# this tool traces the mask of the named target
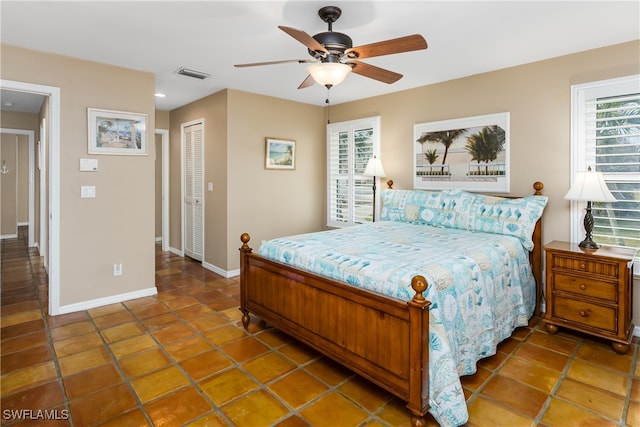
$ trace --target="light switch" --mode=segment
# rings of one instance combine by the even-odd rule
[[[213,191],[213,184],[214,183],[210,182],[208,184],[208,191],[211,192]]]
[[[96,197],[96,193],[95,186],[81,186],[81,198],[94,198]]]

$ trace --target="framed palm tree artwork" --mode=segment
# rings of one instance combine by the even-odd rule
[[[414,125],[414,162],[413,166],[414,176],[414,188],[436,190],[455,188],[471,191],[501,193],[510,192],[509,150],[510,146],[509,127],[509,112],[493,114],[417,124]]]

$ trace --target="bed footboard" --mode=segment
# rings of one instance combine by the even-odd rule
[[[412,416],[412,426],[426,426],[425,416],[429,408],[429,303],[422,294],[427,288],[427,280],[421,276],[414,277],[411,285],[415,292],[413,299],[407,303],[388,298],[270,260],[253,253],[249,245],[250,236],[245,233],[241,236],[241,302],[242,320],[244,327],[248,326],[250,313],[306,344],[383,388],[406,402]]]

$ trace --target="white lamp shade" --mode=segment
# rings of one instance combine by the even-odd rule
[[[579,201],[606,202],[614,202],[616,199],[609,190],[601,172],[595,172],[590,170],[586,172],[582,172],[577,174],[571,187],[564,197],[563,199]]]
[[[386,176],[383,166],[380,159],[374,156],[374,157],[370,158],[363,174],[365,176],[373,176],[382,177]]]
[[[317,63],[310,65],[307,69],[309,73],[314,79],[318,83],[324,86],[334,86],[340,84],[353,69],[348,65],[340,63],[326,62],[324,63]]]

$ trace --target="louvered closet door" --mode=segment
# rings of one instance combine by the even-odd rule
[[[184,241],[185,246],[184,251],[186,255],[202,262],[204,247],[204,181],[203,138],[203,128],[202,124],[196,124],[185,128],[185,135],[184,139],[185,143],[184,164],[185,168],[184,183],[184,228],[185,232]]]

